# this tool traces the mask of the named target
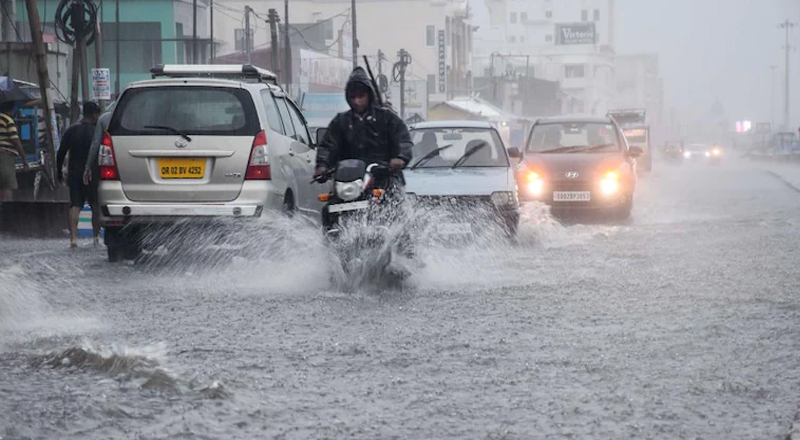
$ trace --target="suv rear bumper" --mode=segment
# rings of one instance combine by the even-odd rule
[[[283,195],[277,192],[270,181],[259,181],[245,182],[241,192],[235,200],[227,202],[192,202],[182,203],[177,201],[163,202],[141,202],[129,200],[125,195],[119,182],[101,182],[98,194],[101,227],[149,223],[170,223],[186,219],[208,220],[214,218],[255,218],[260,217],[264,209],[279,209],[283,202]]]

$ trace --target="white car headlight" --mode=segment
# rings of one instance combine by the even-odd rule
[[[341,199],[345,201],[351,201],[357,199],[360,195],[362,191],[363,185],[363,179],[359,179],[352,182],[335,182],[335,189],[337,196]]]
[[[496,207],[502,207],[517,206],[518,201],[515,193],[510,191],[500,191],[492,193],[491,198],[492,201]]]
[[[691,152],[687,151],[683,153],[685,158],[690,158],[692,154]]]

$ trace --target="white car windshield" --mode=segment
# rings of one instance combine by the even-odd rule
[[[548,123],[536,125],[529,139],[526,151],[536,153],[607,152],[621,149],[620,148],[614,125],[607,123],[581,122]]]
[[[424,128],[411,130],[412,141],[414,142],[412,166],[417,166],[421,168],[436,168],[453,167],[465,153],[474,149],[473,153],[459,163],[459,167],[509,167],[509,161],[502,141],[495,130],[486,128]],[[425,160],[421,160],[430,154],[434,154]],[[436,154],[432,153],[441,148]],[[479,147],[482,143],[486,146]]]

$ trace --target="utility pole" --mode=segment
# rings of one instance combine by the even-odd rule
[[[405,119],[405,75],[407,66],[412,63],[412,59],[409,53],[404,49],[400,49],[397,54],[399,59],[394,66],[394,80],[400,82],[400,115],[402,119]]]
[[[118,98],[120,93],[121,86],[120,81],[121,81],[120,68],[120,0],[116,0],[115,5],[115,74],[115,97]]]
[[[215,59],[215,55],[214,32],[214,21],[213,4],[213,0],[210,0],[209,4],[210,22],[210,48],[209,46],[210,54],[210,63],[214,65]]]
[[[356,5],[356,0],[352,0],[351,5],[351,13],[352,39],[352,60],[354,70],[358,65],[358,49],[357,28]]]
[[[779,25],[779,28],[786,29],[785,56],[785,74],[784,119],[784,127],[787,131],[789,128],[790,120],[790,51],[792,47],[789,43],[789,35],[790,29],[796,26],[796,23],[791,23],[788,19]]]
[[[193,16],[192,33],[193,31],[192,38],[192,64],[198,64],[197,49],[197,0],[193,0]]]
[[[775,88],[774,84],[775,80],[775,70],[779,67],[776,65],[770,65],[769,67],[771,71],[770,94],[771,97],[770,102],[770,121],[772,130],[775,130],[775,117],[774,113],[775,107]]]
[[[271,45],[271,65],[273,73],[279,74],[279,61],[278,50],[279,45],[278,40],[277,24],[278,20],[278,15],[276,9],[269,9],[268,13],[268,17],[270,29]]]
[[[284,54],[285,60],[284,64],[285,84],[286,90],[290,92],[290,88],[292,80],[292,67],[291,63],[292,57],[291,50],[289,28],[290,30],[289,17],[289,0],[285,0],[284,27],[285,31],[284,50]]]
[[[31,34],[34,46],[36,64],[42,105],[45,113],[45,122],[47,131],[46,136],[50,148],[47,152],[49,177],[54,180],[55,172],[55,162],[57,145],[55,143],[55,130],[53,117],[54,111],[51,99],[49,94],[50,86],[46,53],[43,40],[41,23],[38,11],[36,0],[25,0]]]
[[[251,64],[251,57],[250,36],[250,14],[252,10],[249,6],[245,6],[245,48],[246,60],[247,64]]]

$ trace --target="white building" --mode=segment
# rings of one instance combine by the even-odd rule
[[[475,38],[475,71],[487,72],[492,75],[500,75],[511,70],[522,75],[528,74],[537,78],[559,82],[564,95],[562,112],[567,113],[578,113],[603,114],[612,107],[615,92],[614,9],[615,0],[484,0],[489,11],[490,23],[488,28],[479,30]]]
[[[411,81],[426,81],[431,102],[443,101],[449,96],[468,90],[471,79],[472,28],[468,0],[358,0],[356,14],[359,56],[368,55],[373,69],[377,74],[377,54],[380,49],[386,58],[381,67],[391,83],[393,65],[398,59],[398,51],[403,48],[411,55],[412,63],[407,69],[406,80]],[[289,22],[303,25],[290,28],[290,38],[294,42],[307,40],[308,46],[315,51],[352,60],[351,0],[291,0],[289,4]],[[244,1],[240,0],[215,0],[214,5],[214,31],[219,55],[243,50],[245,7],[250,6],[255,13],[250,15],[253,38],[252,48],[268,46],[270,41],[269,25],[266,21],[269,8],[275,8],[283,21],[285,2],[281,0]],[[312,36],[319,37],[321,32],[324,38],[312,41]],[[293,72],[293,77],[299,78],[300,72]]]
[[[616,87],[617,95],[615,103],[618,108],[643,108],[647,110],[648,118],[651,122],[657,122],[661,118],[663,102],[663,82],[659,75],[658,54],[626,54],[616,56]]]

